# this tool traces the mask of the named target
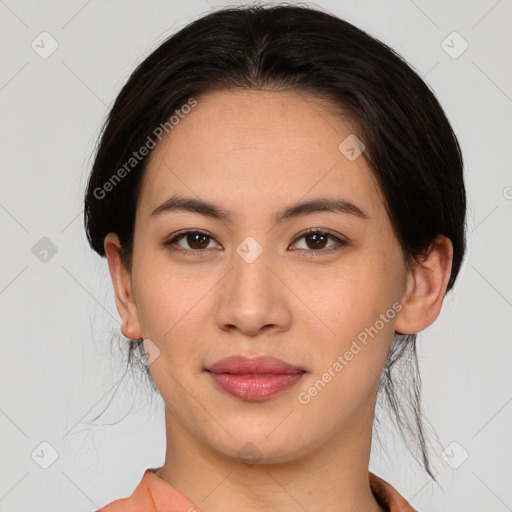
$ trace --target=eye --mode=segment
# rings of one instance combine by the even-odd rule
[[[328,254],[337,250],[341,247],[348,245],[347,241],[335,235],[328,231],[314,228],[298,236],[295,240],[293,245],[297,245],[298,241],[305,240],[305,247],[300,247],[291,250],[295,251],[298,250],[312,255],[323,254]],[[162,244],[173,251],[181,252],[192,255],[205,255],[206,249],[213,248],[210,244],[215,240],[208,232],[198,230],[180,232]],[[329,240],[333,241],[332,245],[327,245]],[[189,245],[187,247],[181,244]]]
[[[208,249],[213,238],[211,235],[206,232],[198,230],[188,231],[179,233],[170,239],[165,241],[163,245],[174,251],[182,252],[190,254],[196,254],[200,255],[205,252],[205,249]],[[190,249],[179,244],[179,242],[186,243]]]
[[[342,239],[328,231],[319,229],[311,229],[301,235],[295,239],[296,241],[305,240],[305,247],[299,247],[299,250],[307,252],[314,255],[317,254],[327,254],[337,250],[341,247],[349,244],[346,240]],[[335,242],[331,246],[327,245],[329,239]]]

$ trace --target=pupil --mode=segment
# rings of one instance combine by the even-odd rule
[[[195,247],[198,248],[202,248],[207,247],[208,243],[204,244],[207,238],[207,235],[202,234],[198,233],[200,234],[189,234],[188,242],[191,247],[197,246],[198,245],[202,247]],[[202,238],[202,244],[201,241],[197,242],[198,238],[200,241]]]
[[[320,244],[321,246],[323,241],[324,242],[325,242],[326,236],[321,234],[311,234],[313,235],[309,235],[310,240],[311,239],[315,239],[316,241],[312,244],[316,247],[313,248],[318,248]]]

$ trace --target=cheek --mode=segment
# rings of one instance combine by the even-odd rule
[[[396,262],[390,261],[383,254],[375,253],[369,257],[359,254],[333,274],[327,285],[313,288],[309,288],[309,302],[317,309],[337,336],[345,338],[357,335],[359,331],[373,324],[389,309],[399,296],[400,280],[400,274],[397,270]]]
[[[199,275],[191,279],[190,272],[185,274],[178,269],[172,269],[169,262],[162,258],[154,258],[141,263],[133,276],[139,320],[144,336],[151,339],[166,352],[170,351],[185,350],[193,345],[193,338],[198,331],[197,327],[203,323],[204,309],[206,301],[204,299],[213,284]]]
[[[202,284],[183,279],[178,273],[152,266],[150,271],[144,272],[142,267],[138,279],[137,307],[142,331],[145,338],[149,338],[159,349],[158,357],[150,364],[150,370],[154,383],[167,404],[175,410],[187,410],[195,405],[187,402],[187,394],[183,390],[184,383],[201,371],[197,363],[201,336],[199,327],[204,324],[204,303],[201,299],[207,292],[207,288],[203,289]]]
[[[327,335],[318,337],[315,343],[318,351],[318,363],[315,367],[316,378],[329,371],[337,375],[329,393],[325,394],[323,400],[328,400],[338,393],[346,398],[344,389],[352,389],[353,398],[373,392],[373,387],[385,361],[394,335],[394,324],[400,305],[398,301],[401,278],[401,263],[390,250],[388,255],[375,251],[360,255],[333,275],[329,286],[323,286],[320,292],[316,287],[315,298],[316,302],[311,306],[331,329],[322,329]],[[352,388],[357,387],[357,392]]]
[[[329,325],[334,333],[318,337],[315,342],[315,351],[317,355],[311,377],[303,388],[301,398],[309,403],[314,404],[311,410],[320,417],[330,416],[326,421],[334,425],[353,415],[357,409],[370,400],[378,386],[379,376],[386,359],[394,333],[394,319],[397,312],[382,276],[380,283],[368,280],[370,274],[362,273],[357,275],[352,273],[350,278],[340,279],[336,282],[337,291],[329,293],[325,299],[322,314],[329,319]]]

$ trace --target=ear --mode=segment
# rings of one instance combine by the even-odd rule
[[[438,235],[432,244],[428,253],[421,261],[414,263],[414,267],[408,271],[404,295],[401,302],[402,308],[399,313],[395,325],[395,331],[404,334],[418,333],[433,323],[439,314],[442,304],[451,272],[453,253],[453,247],[450,239],[442,235]]]
[[[130,271],[125,267],[121,257],[121,244],[118,235],[112,232],[107,235],[104,240],[104,247],[108,262],[109,269],[114,289],[116,305],[121,319],[121,331],[124,336],[131,339],[137,339],[142,338],[142,333],[138,318],[137,309],[132,291]]]

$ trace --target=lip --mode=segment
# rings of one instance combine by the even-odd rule
[[[237,355],[222,359],[209,366],[206,370],[220,389],[235,397],[248,401],[261,401],[272,397],[295,385],[302,378],[306,371],[276,358],[269,356],[262,356],[251,358],[241,355]]]
[[[234,355],[218,360],[206,369],[213,373],[226,373],[243,375],[252,374],[292,374],[306,371],[281,360],[270,356],[249,357],[241,355]]]

